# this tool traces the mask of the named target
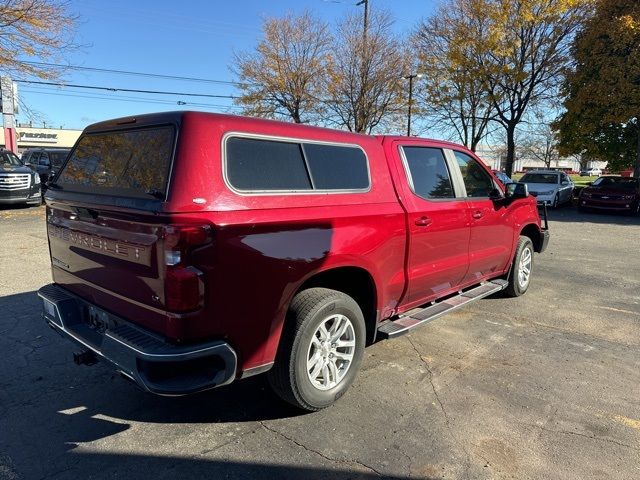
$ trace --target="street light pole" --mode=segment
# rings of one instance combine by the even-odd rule
[[[411,117],[412,113],[413,81],[416,78],[422,78],[423,74],[419,73],[415,74],[411,74],[404,77],[404,78],[409,80],[409,86],[408,107],[407,130],[407,136],[411,136]]]

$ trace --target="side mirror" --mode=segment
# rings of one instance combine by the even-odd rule
[[[565,186],[570,184],[569,183],[569,182],[565,180],[566,181],[562,181],[561,185]]]
[[[525,198],[529,196],[527,184],[518,182],[517,183],[513,183],[506,185],[506,198],[510,199],[514,199]]]

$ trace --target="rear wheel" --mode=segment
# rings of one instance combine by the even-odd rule
[[[352,298],[341,292],[323,288],[313,288],[303,291],[295,296],[290,307],[274,367],[269,371],[269,381],[275,392],[283,399],[294,406],[310,411],[315,411],[329,406],[344,394],[355,378],[362,358],[365,343],[366,331],[364,319],[361,309]]]
[[[533,267],[533,244],[530,238],[525,236],[520,236],[518,242],[512,266],[509,275],[507,288],[505,290],[506,295],[513,297],[521,296],[526,292],[530,284]]]

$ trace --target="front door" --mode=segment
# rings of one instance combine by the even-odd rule
[[[410,233],[407,270],[408,288],[403,305],[407,307],[413,307],[427,302],[453,289],[460,284],[467,270],[469,237],[470,233],[468,211],[466,200],[457,196],[450,172],[450,168],[442,148],[423,146],[407,142],[394,148],[394,155],[399,156],[398,161],[400,195],[408,217],[408,228]]]
[[[503,271],[509,264],[514,240],[513,227],[509,209],[503,203],[495,202],[489,198],[493,190],[497,188],[492,178],[485,168],[478,161],[467,154],[453,149],[452,153],[462,176],[466,194],[466,199],[471,219],[471,223],[469,247],[469,268],[465,276],[464,283],[468,283]]]

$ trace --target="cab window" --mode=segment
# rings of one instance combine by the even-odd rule
[[[495,187],[491,177],[483,167],[474,159],[468,155],[458,151],[453,151],[462,175],[467,194],[467,197],[489,197],[492,191]]]
[[[453,187],[443,151],[437,148],[406,146],[402,148],[406,162],[406,168],[410,186],[416,195],[426,199],[444,199],[455,198]]]

